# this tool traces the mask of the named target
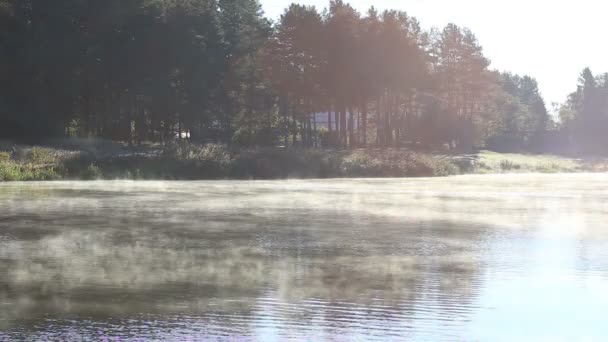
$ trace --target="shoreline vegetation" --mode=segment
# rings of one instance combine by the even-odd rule
[[[564,156],[533,154],[501,153],[485,151],[468,154],[448,154],[436,152],[422,152],[404,148],[386,149],[319,150],[272,148],[243,149],[211,144],[203,145],[192,144],[184,141],[161,146],[157,145],[130,147],[115,143],[93,144],[78,146],[68,144],[50,147],[15,145],[0,146],[0,181],[98,180],[185,180],[250,179],[254,180],[287,179],[426,177],[434,177],[469,174],[608,172],[608,158],[575,158]]]

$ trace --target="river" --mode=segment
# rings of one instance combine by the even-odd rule
[[[11,183],[0,184],[0,341],[6,340],[267,341],[301,340],[306,341],[423,341],[606,340],[608,329],[608,175],[498,175],[419,179],[388,179],[187,182],[132,182],[128,181]]]

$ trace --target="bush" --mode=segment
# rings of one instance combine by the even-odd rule
[[[376,151],[364,150],[360,150],[344,156],[340,167],[341,171],[341,176],[348,177],[412,177],[445,176],[458,174],[460,170],[458,166],[450,160],[401,150]]]
[[[11,154],[7,152],[0,152],[0,163],[3,162],[9,162],[11,159]]]
[[[169,144],[163,149],[162,158],[167,165],[168,170],[162,171],[179,178],[192,179],[218,178],[227,177],[231,174],[234,166],[234,156],[228,148],[222,145],[213,144],[201,145],[194,144],[186,141],[178,141]]]
[[[196,154],[196,159],[202,161],[212,164],[217,165],[220,169],[225,170],[230,167],[233,161],[232,155],[224,145],[218,145],[211,144],[209,145],[205,145],[199,149],[198,154]]]
[[[81,178],[85,180],[95,180],[102,179],[102,173],[100,169],[97,165],[90,163],[86,168],[81,175]]]
[[[505,171],[516,170],[520,170],[522,166],[509,160],[503,160],[500,162],[500,166],[501,170]]]
[[[58,159],[57,152],[51,149],[47,148],[37,147],[33,147],[27,154],[27,161],[33,164],[40,165],[45,165],[56,164]]]
[[[442,159],[430,156],[424,155],[420,155],[416,154],[413,158],[413,164],[418,165],[414,170],[409,172],[406,176],[411,176],[415,177],[420,176],[426,177],[431,176],[446,177],[444,176],[456,175],[461,173],[461,168],[450,160]]]
[[[55,166],[43,166],[35,165],[30,163],[22,164],[12,161],[0,161],[0,181],[17,181],[48,180],[55,180],[61,178],[56,170]]]
[[[542,173],[549,173],[570,172],[574,172],[578,171],[576,168],[571,166],[562,164],[555,162],[543,162],[545,163],[541,163],[537,164],[534,168],[534,171]]]
[[[187,160],[206,160],[226,161],[230,159],[230,153],[226,147],[222,145],[211,144],[201,145],[196,144],[183,140],[175,141],[168,144],[164,147],[162,155],[167,159],[180,160],[184,161]]]
[[[21,172],[19,166],[15,163],[8,161],[0,161],[0,181],[16,181],[21,180]]]
[[[378,177],[383,175],[383,167],[387,167],[381,161],[363,152],[358,151],[344,157],[340,166],[341,175],[353,177]]]

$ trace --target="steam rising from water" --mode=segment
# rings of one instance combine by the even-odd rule
[[[238,182],[75,182],[8,184],[0,187],[0,338],[91,338],[102,331],[105,336],[167,340],[180,336],[201,337],[241,336],[254,339],[293,338],[333,339],[434,339],[546,337],[580,336],[581,328],[590,337],[601,336],[592,314],[608,308],[608,247],[608,177],[603,175],[506,176],[470,176],[441,179]],[[553,291],[570,296],[569,309],[589,318],[589,323],[570,328],[565,325],[547,331],[541,323],[520,332],[500,322],[519,322],[524,312],[557,323],[567,318],[547,309],[547,295]]]

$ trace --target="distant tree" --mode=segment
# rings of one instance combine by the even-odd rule
[[[359,28],[360,14],[349,5],[341,0],[331,0],[325,19],[326,23],[327,61],[327,77],[328,93],[336,113],[336,128],[339,144],[347,147],[349,137],[352,137],[352,109],[356,104],[356,54],[358,50]],[[347,124],[347,115],[351,121]]]
[[[591,153],[604,153],[608,142],[605,132],[606,127],[608,127],[608,92],[606,88],[605,76],[595,77],[589,68],[585,68],[581,73],[577,89],[574,93],[570,94],[567,101],[560,110],[562,131],[570,136],[571,140],[575,146],[580,152]]]
[[[275,37],[272,52],[276,61],[273,65],[275,70],[271,74],[274,78],[274,83],[277,87],[281,101],[281,110],[285,128],[285,134],[291,133],[293,146],[297,144],[297,137],[299,132],[302,139],[302,143],[307,146],[312,146],[311,127],[314,114],[322,108],[323,94],[322,73],[327,62],[323,45],[324,25],[321,15],[317,12],[316,8],[292,4],[281,17],[276,29]]]
[[[454,148],[462,150],[471,150],[475,144],[475,125],[477,115],[481,113],[486,105],[486,95],[491,89],[490,84],[492,80],[488,71],[489,61],[483,54],[482,49],[476,38],[470,30],[461,28],[453,24],[448,24],[435,38],[433,51],[435,63],[434,68],[438,94],[443,106],[443,110],[446,116],[443,120],[447,127],[444,131],[444,140]]]
[[[502,117],[502,127],[490,139],[490,145],[503,150],[519,150],[533,147],[540,148],[543,144],[543,140],[549,126],[550,118],[543,99],[540,93],[537,81],[533,78],[527,75],[523,76],[515,75],[508,73],[502,73],[500,77],[501,88],[504,94],[497,97],[497,108]]]

